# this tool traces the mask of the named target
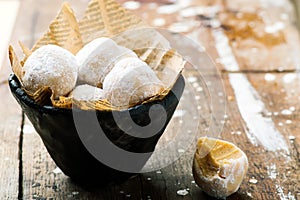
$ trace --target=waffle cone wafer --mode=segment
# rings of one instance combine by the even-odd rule
[[[20,41],[19,40],[19,44],[21,48],[24,55],[24,59],[21,61],[21,65],[23,66],[27,59],[32,53],[32,51],[28,48]]]
[[[89,4],[87,9],[86,9],[84,17],[79,21],[80,30],[84,44],[89,42],[96,38],[106,36],[111,37],[115,35],[133,28],[141,27],[145,26],[143,22],[139,18],[132,14],[122,7],[116,2],[112,0],[92,0]]]
[[[51,23],[48,30],[36,43],[31,50],[30,50],[20,43],[24,56],[23,60],[20,62],[14,51],[10,46],[9,50],[11,65],[14,72],[20,81],[22,81],[22,67],[28,56],[34,51],[43,45],[54,44],[64,48],[75,54],[87,43],[97,38],[106,36],[111,38],[116,41],[119,45],[126,47],[134,51],[140,59],[146,62],[156,73],[160,79],[165,85],[165,89],[161,93],[147,99],[142,102],[137,102],[133,105],[129,105],[125,108],[131,107],[137,104],[142,104],[146,102],[163,99],[168,93],[173,86],[180,74],[185,64],[183,58],[177,54],[175,50],[171,48],[167,40],[155,30],[150,28],[140,19],[112,0],[92,0],[89,4],[85,12],[84,16],[81,20],[77,20],[73,12],[68,3],[64,3],[61,10],[55,19]],[[114,107],[106,100],[92,101],[76,101],[70,97],[59,97],[58,101],[52,95],[51,100],[53,107],[66,108],[70,108],[74,106],[84,110],[96,109],[99,110],[119,110],[124,108]],[[48,98],[51,94],[50,87],[40,88],[38,92],[29,95],[34,99],[42,103],[48,102],[47,99],[43,100],[43,98]]]
[[[33,94],[28,91],[25,90],[28,95],[37,103],[43,105],[49,105],[51,102],[51,98],[53,93],[51,89],[49,88],[51,87],[43,87],[39,89],[34,93]]]
[[[22,72],[22,65],[21,65],[17,56],[12,46],[9,46],[9,58],[12,68],[12,70],[16,76],[17,76],[19,80],[22,80],[23,75]]]
[[[32,51],[34,51],[40,47],[44,45],[50,44],[54,44],[64,48],[70,51],[71,53],[76,54],[83,46],[81,35],[79,31],[79,26],[73,11],[68,3],[64,3],[61,10],[58,15],[53,22],[49,25],[49,29],[47,33],[41,38],[39,39],[32,49]]]

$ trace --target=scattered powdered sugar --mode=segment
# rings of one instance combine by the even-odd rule
[[[277,194],[280,198],[280,200],[296,200],[295,196],[291,194],[290,190],[286,196],[282,187],[278,185],[275,185],[277,192]]]
[[[276,76],[272,74],[268,73],[266,73],[264,79],[267,81],[272,81],[276,80]]]
[[[77,196],[75,195],[79,195],[79,192],[78,191],[74,191],[73,190],[72,195]]]
[[[249,179],[249,183],[254,184],[258,183],[258,180],[253,177]]]
[[[179,14],[183,17],[192,17],[197,15],[201,15],[205,16],[209,18],[213,18],[217,13],[218,12],[220,11],[220,7],[218,6],[201,6],[197,7],[191,7],[181,10]]]
[[[200,100],[201,98],[201,97],[197,95],[196,97],[195,95],[195,100]]]
[[[186,151],[183,149],[178,149],[178,151],[177,149],[178,153],[184,153]]]
[[[288,109],[293,112],[297,109],[293,106],[292,106]]]
[[[247,196],[248,196],[252,198],[252,194],[250,192],[246,192]]]
[[[181,189],[183,190],[179,190],[177,191],[177,195],[182,196],[184,196],[190,193],[188,191],[187,189]]]
[[[282,22],[277,22],[273,24],[265,27],[265,32],[268,33],[276,33],[281,30],[285,28],[285,24]]]
[[[181,6],[176,4],[170,4],[172,5],[167,5],[161,6],[157,9],[157,13],[160,14],[172,14],[180,10],[181,8]]]
[[[163,18],[155,18],[152,22],[153,25],[156,26],[161,27],[159,26],[164,26],[166,24],[166,20]]]
[[[173,115],[173,118],[180,117],[184,116],[186,112],[186,110],[176,110]]]
[[[187,80],[188,82],[193,83],[197,81],[197,77],[191,76],[187,78]]]
[[[271,178],[272,180],[276,179],[278,173],[277,170],[276,165],[272,163],[270,166],[267,166],[267,173],[270,179]]]
[[[58,168],[56,168],[52,171],[54,174],[58,174],[62,173],[61,169],[57,167]]]
[[[289,138],[289,140],[295,140],[297,138],[295,136],[291,135],[287,138]]]
[[[123,5],[126,9],[133,10],[139,9],[141,7],[141,3],[137,1],[128,1],[123,4]]]
[[[281,114],[284,115],[291,115],[293,112],[292,111],[288,109],[285,109],[281,111]]]
[[[288,124],[292,124],[292,121],[290,120],[286,120],[285,123]]]
[[[35,131],[34,127],[30,124],[29,126],[29,124],[25,124],[23,128],[23,133],[26,134],[31,134],[35,132]]]
[[[164,5],[157,8],[157,13],[160,14],[172,14],[177,12],[185,8],[190,5],[192,1],[190,0],[177,0],[176,3],[168,5]]]
[[[198,26],[200,23],[198,21],[190,20],[184,20],[186,21],[178,22],[174,23],[169,26],[168,29],[173,32],[178,33],[183,33],[188,32],[193,29],[193,28]]]
[[[233,131],[230,133],[233,135],[241,135],[241,131],[235,131],[237,132]]]
[[[289,73],[283,76],[283,82],[287,84],[289,84],[293,82],[297,79],[297,75],[294,73]]]

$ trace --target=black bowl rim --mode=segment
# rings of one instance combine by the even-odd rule
[[[53,106],[45,105],[44,106],[37,104],[34,100],[30,98],[26,92],[21,88],[21,84],[17,76],[14,73],[10,74],[9,79],[8,78],[9,85],[12,91],[18,98],[18,99],[22,99],[22,101],[28,105],[28,106],[33,107],[42,111],[45,113],[67,113],[69,114],[75,111],[95,112],[95,110],[88,110],[82,110],[78,108],[71,108],[73,109],[65,108],[58,108]],[[144,106],[151,106],[151,105],[156,103],[158,101],[156,100],[145,103],[137,105],[123,110],[113,110],[114,112],[118,112],[136,110]],[[105,112],[113,112],[110,110],[96,110],[97,111],[104,113]],[[178,81],[178,79],[184,79],[181,73],[180,75],[176,81]],[[169,92],[164,98],[164,99],[168,97],[170,94],[170,90]]]

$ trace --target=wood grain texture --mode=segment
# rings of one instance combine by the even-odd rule
[[[250,165],[248,173],[238,192],[228,198],[229,199],[294,199],[300,198],[299,177],[300,160],[299,155],[300,148],[299,121],[299,81],[296,73],[289,73],[285,71],[294,71],[294,67],[277,70],[278,66],[264,66],[257,68],[252,68],[247,65],[241,65],[240,70],[246,77],[256,91],[267,110],[271,113],[269,117],[274,123],[279,132],[283,137],[289,150],[289,156],[279,151],[267,151],[263,145],[254,146],[247,136],[249,127],[241,115],[238,105],[235,92],[229,80],[229,74],[240,74],[226,71],[222,63],[216,62],[218,69],[222,71],[222,78],[224,85],[225,93],[219,95],[220,105],[217,112],[224,112],[222,105],[226,102],[226,117],[224,121],[224,128],[218,137],[236,143],[248,156]],[[61,173],[53,173],[56,167],[46,150],[38,135],[32,128],[31,124],[26,120],[23,128],[24,140],[22,155],[23,159],[23,188],[24,199],[154,199],[213,199],[202,192],[193,181],[191,174],[191,163],[195,147],[195,140],[184,149],[177,147],[169,154],[175,156],[182,154],[179,160],[162,169],[136,176],[121,184],[117,184],[106,188],[84,188],[74,183],[67,177]],[[220,79],[218,74],[202,67],[199,74],[199,68],[187,68],[184,73],[187,82],[187,86],[179,110],[187,112],[177,112],[166,132],[158,145],[157,149],[161,148],[173,139],[176,134],[195,134],[195,139],[208,133],[207,129],[211,121],[209,107],[208,95],[205,91],[205,85],[201,85],[204,77],[206,78],[206,86],[217,94],[223,90],[213,83]],[[160,5],[170,5],[170,1],[163,1],[159,4],[144,0],[140,8],[133,11],[151,25],[165,22],[160,26],[180,30],[206,49],[213,61],[219,61],[219,54],[215,47],[215,39],[212,33],[212,28],[207,25],[203,16],[197,16],[183,17],[178,15],[178,11],[168,14],[161,14],[157,12]],[[46,28],[50,21],[55,16],[62,1],[55,0],[47,4],[43,1],[25,0],[22,3],[20,13],[13,36],[12,42],[21,41],[30,46]],[[70,1],[72,7],[80,14],[85,7],[87,0],[81,1]],[[178,130],[177,126],[183,121],[186,127],[193,127],[196,119],[199,123],[199,131],[187,128]],[[274,81],[265,81],[266,72],[281,71],[271,74],[276,77]],[[283,115],[282,111],[292,107],[296,109],[289,115]],[[189,193],[184,196],[178,196],[177,191],[185,188]],[[9,142],[15,144],[19,136],[16,131],[16,139],[9,137]],[[18,188],[18,184],[7,180],[4,184],[11,183],[12,188]],[[212,3],[211,1],[195,1],[196,5]],[[11,119],[19,121],[15,126],[20,126],[20,115]],[[18,166],[14,164],[11,170],[18,174]],[[283,79],[288,75],[297,76],[293,79],[289,78]],[[9,91],[2,89],[0,91],[6,95]],[[2,108],[5,112],[12,107]],[[195,82],[188,78],[191,77],[196,78]],[[4,77],[7,78],[7,74],[0,74]],[[282,80],[292,80],[290,83]],[[161,155],[162,159],[167,155]],[[213,1],[217,3],[222,1]]]
[[[55,199],[64,199],[68,197],[76,196],[76,199],[150,199],[186,199],[212,199],[203,193],[195,184],[191,175],[191,166],[193,154],[195,149],[192,143],[183,155],[175,162],[171,165],[151,173],[144,173],[129,180],[124,183],[105,188],[85,189],[75,184],[63,174],[54,174],[53,171],[56,167],[44,148],[42,143],[36,133],[28,135],[24,134],[24,144],[27,147],[23,149],[24,167],[24,193],[26,198],[39,197],[52,197]],[[288,197],[288,195],[297,197],[299,175],[299,137],[292,125],[285,125],[278,128],[288,143],[291,154],[286,156],[280,152],[267,152],[262,145],[255,146],[250,143],[246,135],[246,125],[239,113],[237,105],[235,101],[230,98],[235,95],[230,87],[227,75],[223,75],[227,97],[231,100],[227,100],[227,113],[228,117],[220,137],[221,138],[234,143],[244,150],[248,157],[250,166],[246,177],[237,193],[227,199],[283,199],[282,195]],[[157,146],[166,144],[172,138],[165,138],[177,130],[171,127],[178,123],[179,118],[174,118],[167,130],[162,142]],[[253,84],[253,80],[259,80],[264,81],[264,74],[248,74],[249,79]],[[204,123],[200,125],[200,129],[196,136],[197,137],[203,136],[207,124]],[[183,197],[179,196],[176,192],[181,189],[188,189],[189,194]],[[275,104],[279,104],[280,98],[275,93],[265,97],[274,99]],[[204,113],[208,111],[204,103],[198,102],[202,107]],[[297,125],[297,117],[291,116],[293,124]],[[191,97],[185,94],[184,99],[192,102]],[[274,116],[273,120],[276,122],[283,116]],[[194,76],[193,72],[185,72],[186,76]],[[292,135],[296,136],[295,141],[288,138]],[[257,182],[256,184],[249,180],[254,178]],[[270,169],[273,165],[277,166],[274,170]],[[264,96],[262,92],[258,90],[260,95]],[[174,154],[179,153],[175,151],[169,154]],[[277,76],[283,76],[287,74],[280,74]],[[280,104],[284,107],[290,105]],[[282,85],[277,85],[281,89]],[[208,120],[203,118],[203,122]],[[181,106],[182,109],[187,109]]]
[[[18,199],[19,187],[19,141],[20,137],[22,116],[21,111],[15,100],[10,93],[8,86],[8,84],[0,84],[0,94],[1,98],[0,109],[0,158],[0,199]]]
[[[181,153],[181,157],[171,165],[155,171],[138,175],[121,184],[117,184],[106,188],[82,188],[75,184],[63,174],[56,174],[52,172],[56,167],[46,151],[36,133],[28,135],[24,133],[24,146],[27,145],[23,150],[24,174],[24,198],[30,198],[37,197],[42,198],[51,197],[55,199],[64,199],[68,197],[76,197],[76,199],[200,199],[213,199],[202,192],[201,192],[195,183],[192,176],[191,166],[194,152],[196,140],[191,141],[189,146],[175,148],[173,152],[169,152],[168,155],[160,154],[160,162],[163,162],[165,157],[173,155],[178,157]],[[209,116],[200,116],[199,132],[195,133],[190,133],[188,129],[177,131],[178,125],[182,119],[188,127],[193,127],[190,120],[191,116],[175,116],[170,123],[165,133],[156,148],[158,150],[166,145],[173,140],[176,134],[194,134],[195,139],[203,135],[207,126],[206,122]],[[188,104],[194,96],[193,90],[195,90],[192,85],[188,84],[179,108],[191,113],[193,112]],[[233,195],[230,199],[248,199],[246,192],[246,183],[237,194]],[[202,107],[200,111],[205,113],[209,112],[207,102],[196,102],[192,100],[196,104]],[[185,196],[179,196],[176,191],[185,189],[190,193]],[[27,120],[24,126],[31,126]],[[205,99],[205,94],[200,94],[201,98]],[[211,77],[211,80],[219,77]],[[40,148],[40,152],[35,150]],[[190,74],[186,73],[187,77]]]
[[[278,80],[269,82],[265,80],[265,74],[249,73],[248,72],[247,77],[256,90],[264,105],[267,105],[267,110],[272,113],[271,119],[283,137],[286,143],[290,153],[288,154],[279,150],[277,151],[268,151],[263,145],[259,144],[256,146],[251,143],[245,134],[249,131],[244,121],[242,116],[236,116],[239,111],[235,100],[228,101],[229,116],[226,123],[222,136],[223,139],[233,142],[243,149],[247,155],[249,160],[249,171],[245,182],[248,182],[248,193],[255,199],[289,199],[288,194],[297,199],[299,188],[299,158],[299,154],[300,148],[298,139],[294,140],[292,136],[299,139],[299,134],[296,127],[299,119],[297,109],[292,115],[284,115],[280,113],[286,108],[288,109],[296,105],[292,103],[298,101],[298,95],[289,96],[283,93],[286,84],[282,82],[280,77],[284,77],[290,73],[277,73]],[[235,97],[235,96],[228,82],[228,78],[226,74],[224,74],[225,85],[227,97]],[[253,177],[257,180],[256,184],[251,183],[250,179]],[[298,85],[297,80],[295,80],[294,84]],[[284,102],[282,101],[288,98],[288,101]],[[296,86],[294,90],[298,90]],[[292,122],[286,121],[291,120]],[[270,138],[271,140],[275,138]]]

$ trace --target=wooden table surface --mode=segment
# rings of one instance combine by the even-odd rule
[[[283,45],[277,45],[266,48],[257,44],[264,44],[265,40],[259,43],[251,41],[244,44],[236,43],[235,38],[227,40],[231,33],[226,34],[231,21],[219,15],[212,18],[207,17],[201,7],[205,5],[223,5],[230,2],[218,0],[210,1],[206,0],[180,1],[163,0],[159,1],[142,0],[138,2],[131,2],[124,4],[152,26],[159,26],[188,36],[205,49],[212,61],[216,62],[219,74],[208,66],[192,67],[185,69],[184,74],[187,84],[184,95],[177,112],[167,129],[163,140],[175,131],[176,124],[182,119],[188,128],[196,120],[200,121],[198,130],[189,131],[180,129],[180,134],[188,134],[195,133],[196,137],[211,135],[206,131],[209,126],[210,115],[207,94],[202,89],[204,77],[207,87],[218,97],[217,101],[221,106],[215,108],[217,113],[225,114],[224,119],[217,123],[224,124],[222,131],[213,135],[237,144],[247,155],[249,160],[249,170],[238,192],[232,195],[227,199],[270,199],[291,200],[300,199],[300,77],[297,71],[299,67],[300,47],[298,32],[293,25],[286,27],[283,32],[288,35],[285,40]],[[69,178],[59,171],[47,152],[41,140],[11,94],[6,81],[10,72],[10,68],[6,58],[3,64],[0,75],[0,114],[0,199],[102,199],[106,200],[111,199],[213,199],[201,191],[195,183],[191,174],[191,164],[195,148],[193,144],[170,154],[182,154],[180,158],[172,164],[159,170],[138,175],[123,183],[104,188],[83,188],[73,183]],[[57,0],[22,0],[10,42],[16,47],[19,40],[31,47],[46,29],[49,23],[56,15],[63,1]],[[69,0],[78,16],[81,16],[89,0]],[[279,12],[283,20],[292,14],[284,6]],[[198,109],[198,115],[191,117],[188,110],[191,105]],[[231,5],[224,5],[232,8],[244,1],[234,0]],[[244,8],[250,9],[255,7],[258,1],[254,1]],[[186,190],[188,194],[181,196],[176,193],[180,190]],[[224,84],[224,92],[218,83],[221,79]],[[205,52],[198,56],[207,59]],[[210,62],[203,60],[204,65]],[[217,25],[221,22],[223,26]]]

